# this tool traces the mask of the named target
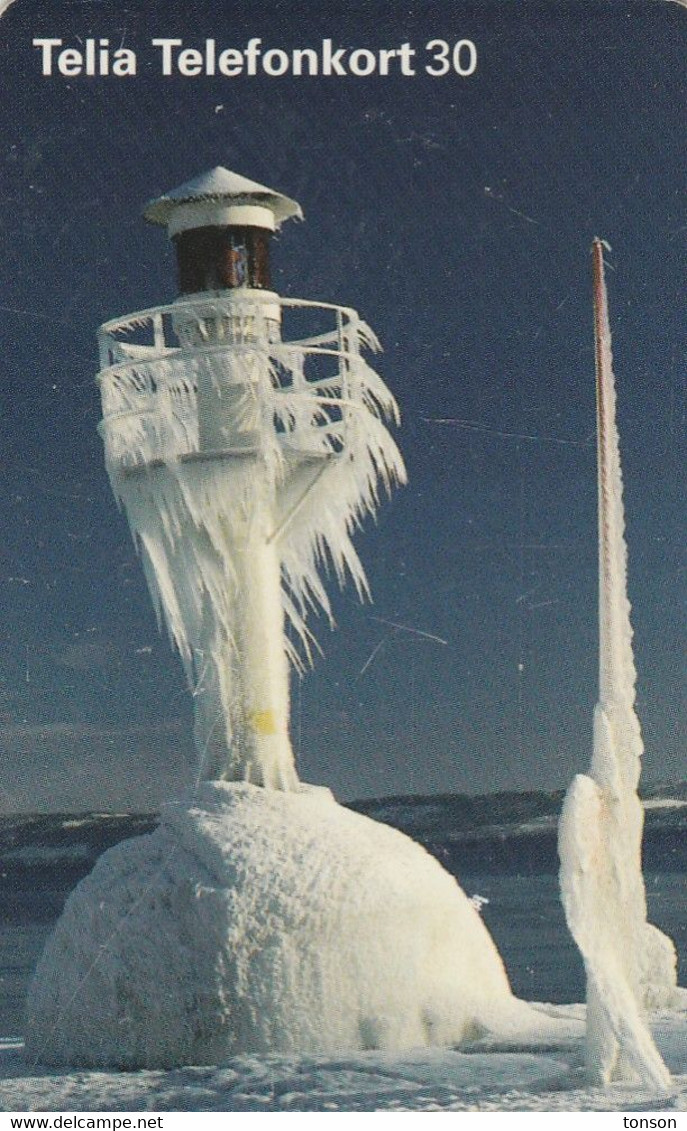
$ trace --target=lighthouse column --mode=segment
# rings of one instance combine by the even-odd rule
[[[273,530],[267,530],[264,518],[256,518],[244,544],[237,556],[238,590],[242,595],[241,606],[237,611],[238,646],[243,659],[240,687],[244,748],[238,777],[273,788],[294,789],[298,784],[289,734],[289,669],[283,643],[284,619],[281,601],[280,563],[274,543],[269,541]]]
[[[274,789],[291,790],[299,785],[289,733],[289,669],[283,645],[284,617],[281,604],[280,566],[277,552],[264,519],[256,515],[243,535],[231,532],[232,588],[231,625],[225,624],[209,598],[206,603],[200,645],[196,659],[197,681],[194,693],[194,736],[199,758],[201,780],[247,781]]]
[[[218,579],[205,589],[200,646],[197,650],[194,696],[195,740],[203,779],[247,781],[276,789],[297,789],[298,783],[289,735],[289,666],[285,651],[280,562],[275,534],[275,502],[282,464],[275,450],[272,413],[265,413],[263,402],[271,387],[264,302],[249,300],[244,292],[239,302],[227,301],[223,318],[202,317],[203,342],[222,340],[217,353],[214,349],[207,365],[197,364],[198,451],[186,466],[185,488],[198,524],[207,529],[207,539],[189,530],[185,536],[199,543],[209,568],[200,570],[200,577]],[[177,331],[189,350],[198,351],[198,312],[194,330],[181,314],[176,320]],[[270,338],[278,333],[278,324],[274,317],[269,318]]]

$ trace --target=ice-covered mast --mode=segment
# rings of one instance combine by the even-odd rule
[[[124,508],[141,554],[152,599],[182,657],[193,696],[200,778],[249,781],[277,789],[297,789],[298,782],[289,735],[289,659],[299,667],[309,662],[312,640],[305,617],[313,605],[330,611],[319,570],[328,562],[342,582],[348,574],[362,595],[367,583],[350,537],[363,516],[376,510],[380,490],[405,479],[403,461],[382,420],[398,417],[393,395],[362,357],[361,347],[377,347],[375,336],[351,308],[279,297],[270,286],[270,236],[286,219],[302,215],[298,204],[284,195],[219,167],[154,200],[144,212],[148,221],[165,226],[176,248],[180,295],[177,301],[106,323],[100,330],[102,422],[107,467],[114,492]],[[284,341],[281,317],[295,309],[302,318],[320,320],[314,333]]]
[[[673,943],[647,922],[647,908],[641,861],[643,810],[637,791],[644,745],[634,703],[636,679],[627,585],[627,551],[624,532],[623,492],[616,414],[616,396],[603,257],[603,241],[595,239],[592,247],[593,267],[597,421],[599,589],[599,693],[594,715],[593,753],[588,775],[576,775],[566,796],[560,823],[561,893],[568,924],[583,957],[587,976],[587,1059],[589,1071],[600,1084],[616,1080],[638,1080],[651,1087],[664,1088],[671,1080],[651,1037],[645,1018],[647,1009],[668,1003],[675,985],[675,956]]]

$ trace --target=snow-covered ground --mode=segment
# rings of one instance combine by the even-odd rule
[[[586,1085],[581,1068],[583,1053],[581,1037],[538,1048],[523,1043],[517,1048],[475,1046],[468,1051],[425,1049],[400,1053],[365,1052],[334,1057],[296,1056],[242,1056],[228,1060],[222,1068],[205,1066],[162,1071],[109,1072],[79,1070],[55,1071],[27,1062],[20,1037],[0,1038],[0,1110],[129,1111],[135,1110],[280,1111],[484,1110],[539,1111],[609,1110],[642,1111],[687,1110],[687,1011],[660,1014],[654,1026],[657,1045],[674,1077],[670,1093],[659,1096],[620,1084],[606,1091]],[[470,879],[466,890],[485,892],[490,899],[484,914],[492,918],[513,974],[519,974],[521,996],[532,996],[551,980],[549,992],[557,994],[559,1001],[580,992],[579,977],[571,975],[572,954],[562,946],[562,923],[556,932],[551,931],[554,878],[546,876],[500,876]],[[683,897],[681,884],[654,885],[671,878],[654,876],[649,895],[660,894],[653,917],[676,937]],[[548,1013],[582,1023],[583,1006],[547,1007]],[[103,819],[92,822],[93,856],[106,847]],[[30,874],[42,903],[54,876],[42,871]],[[4,1034],[21,1034],[20,1010],[6,1009]],[[557,955],[559,977],[547,974],[550,951]],[[118,836],[144,831],[137,823],[119,831]],[[17,960],[7,949],[4,972],[10,978],[9,962]],[[442,838],[454,821],[441,820]],[[530,931],[524,941],[520,937],[523,920]],[[51,840],[41,826],[38,843]],[[83,829],[77,829],[74,840],[83,840]],[[6,945],[20,946],[12,934]],[[28,916],[34,906],[20,904]],[[677,842],[682,835],[681,828],[674,829]],[[22,837],[14,847],[27,845]],[[515,916],[512,905],[522,908]]]
[[[687,1011],[662,1013],[655,1018],[654,1033],[658,1047],[674,1077],[670,1090],[660,1095],[625,1084],[602,1089],[588,1086],[583,1077],[581,1037],[556,1047],[475,1047],[469,1051],[430,1049],[401,1053],[370,1052],[333,1058],[274,1056],[240,1056],[221,1067],[190,1067],[168,1071],[139,1071],[127,1073],[92,1071],[53,1072],[25,1062],[21,1041],[0,1040],[0,1109],[8,1111],[290,1111],[577,1111],[687,1111]],[[546,1011],[581,1022],[585,1010],[582,1006],[545,1007]]]

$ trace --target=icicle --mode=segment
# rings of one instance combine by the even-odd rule
[[[351,538],[366,516],[375,514],[382,493],[405,481],[404,462],[383,420],[399,421],[397,404],[384,383],[360,355],[361,347],[380,348],[376,338],[352,311],[338,308],[339,328],[297,342],[283,343],[265,330],[259,304],[241,303],[241,325],[252,328],[246,340],[230,337],[239,320],[231,300],[203,299],[150,311],[104,327],[103,347],[117,360],[100,374],[107,468],[116,497],[125,508],[136,544],[141,548],[146,577],[155,608],[181,656],[196,703],[196,739],[203,777],[241,777],[278,788],[294,788],[297,783],[288,734],[288,662],[300,671],[311,662],[316,642],[306,621],[311,610],[320,610],[332,620],[323,577],[331,568],[340,585],[351,580],[361,600],[370,597],[366,577]],[[169,310],[182,348],[129,345],[111,336],[157,324]],[[306,371],[312,359],[329,363],[334,372],[312,380]]]

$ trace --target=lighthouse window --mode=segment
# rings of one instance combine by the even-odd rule
[[[245,244],[238,243],[230,247],[228,254],[229,284],[232,288],[248,284],[248,253]]]
[[[174,239],[177,251],[180,290],[182,294],[213,290],[232,289],[243,286],[261,289],[270,289],[269,250],[269,232],[261,228],[208,226],[179,233]]]

